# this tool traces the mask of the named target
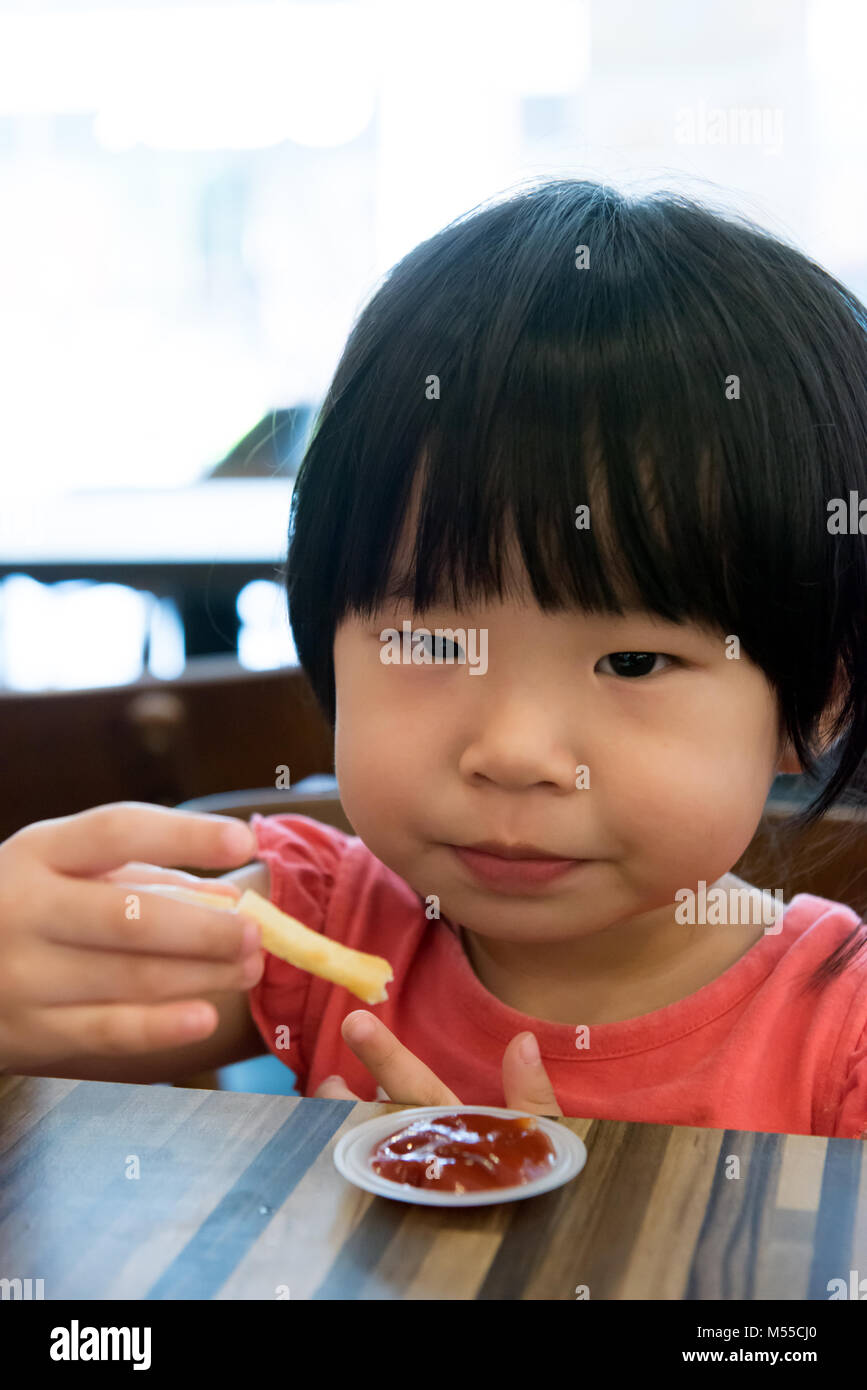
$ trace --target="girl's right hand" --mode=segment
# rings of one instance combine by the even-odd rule
[[[177,1046],[207,1037],[217,1024],[217,1009],[200,996],[216,991],[249,989],[263,968],[259,926],[246,917],[145,892],[135,895],[132,883],[169,882],[240,896],[234,885],[162,868],[180,865],[229,870],[247,863],[257,852],[251,828],[235,818],[193,813],[139,802],[119,802],[26,826],[0,845],[0,1071],[39,1067],[80,1055],[125,1056]]]

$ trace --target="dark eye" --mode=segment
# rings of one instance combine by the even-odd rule
[[[604,662],[609,662],[613,669],[601,673],[631,678],[648,675],[653,672],[655,664],[658,658],[671,663],[674,659],[659,653],[635,652],[620,652],[608,654],[600,660],[599,667]]]
[[[462,648],[457,644],[442,636],[438,636],[432,632],[427,632],[423,636],[417,631],[413,631],[412,636],[413,645],[421,647],[429,655],[432,662],[457,662],[461,660]]]

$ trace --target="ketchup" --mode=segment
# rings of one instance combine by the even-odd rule
[[[555,1152],[550,1140],[533,1117],[505,1117],[469,1112],[420,1118],[410,1122],[381,1141],[370,1155],[375,1174],[399,1183],[458,1192],[503,1188],[528,1182],[548,1172],[555,1161]]]

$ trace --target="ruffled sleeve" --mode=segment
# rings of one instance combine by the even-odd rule
[[[323,931],[337,871],[349,837],[341,830],[303,815],[279,815],[264,817],[258,814],[251,817],[251,826],[257,838],[258,858],[268,864],[270,872],[270,901],[315,931]],[[298,1091],[304,1093],[309,1066],[304,1047],[304,1026],[311,975],[266,952],[263,976],[250,991],[251,1014],[269,1051],[296,1073]]]

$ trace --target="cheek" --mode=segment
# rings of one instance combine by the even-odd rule
[[[710,708],[700,728],[691,728],[682,720],[672,722],[672,730],[657,737],[619,742],[616,755],[606,762],[604,785],[599,786],[599,812],[613,826],[618,839],[644,859],[689,864],[704,857],[721,860],[724,871],[729,869],[751,840],[763,809],[773,771],[773,727],[768,724],[769,739],[764,738],[764,725],[745,712],[739,726],[730,720],[730,712],[717,719]]]
[[[398,689],[401,670],[380,672],[360,663],[343,672],[337,683],[337,715],[335,729],[335,768],[345,812],[356,830],[374,850],[390,826],[397,828],[408,816],[424,791],[425,769],[431,765],[431,733],[428,720],[416,718]]]
[[[365,744],[361,725],[354,734],[348,725],[345,739],[335,740],[335,766],[343,808],[355,832],[381,861],[405,876],[413,833],[419,818],[419,797],[423,796],[424,774],[411,760],[400,757],[393,744],[372,740]]]

